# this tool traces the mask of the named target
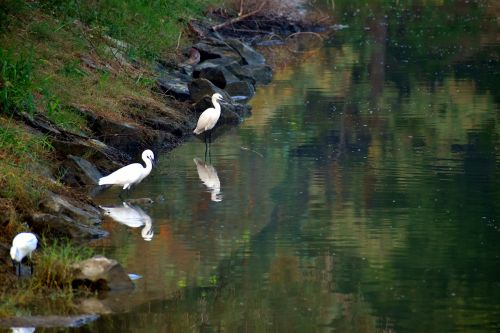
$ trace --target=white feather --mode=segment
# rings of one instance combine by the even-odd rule
[[[27,256],[31,257],[32,252],[37,248],[37,243],[38,241],[36,237],[33,233],[24,232],[20,233],[14,237],[10,251],[11,258],[19,263],[23,260],[23,258]]]
[[[215,107],[206,109],[200,116],[197,122],[197,125],[193,133],[200,134],[206,131],[210,130],[215,126],[217,122],[220,117],[221,111],[221,105],[217,102],[223,98],[219,93],[212,94],[212,103]]]
[[[99,179],[99,185],[123,185],[123,189],[129,189],[132,185],[137,184],[143,180],[147,176],[148,176],[152,169],[152,162],[154,159],[154,153],[150,150],[145,150],[142,154],[142,158],[144,161],[146,166],[144,167],[138,163],[134,163],[121,168],[107,176],[103,177]]]

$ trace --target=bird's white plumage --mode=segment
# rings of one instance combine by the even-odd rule
[[[117,222],[132,228],[136,228],[144,226],[141,231],[141,235],[146,241],[150,241],[153,237],[154,233],[152,229],[152,220],[150,216],[140,208],[136,206],[131,205],[123,201],[123,205],[118,207],[108,207],[100,206],[100,208],[104,210],[104,214],[110,217]]]
[[[129,189],[131,186],[140,182],[147,176],[148,176],[152,169],[152,162],[154,159],[154,155],[152,151],[148,149],[142,153],[142,158],[145,163],[145,168],[139,163],[134,163],[126,166],[119,169],[107,176],[103,177],[99,179],[99,185],[123,185],[123,189]]]
[[[219,93],[212,94],[212,103],[215,107],[206,109],[200,116],[197,122],[197,125],[193,133],[200,134],[206,131],[210,130],[215,126],[217,122],[220,117],[221,111],[221,105],[217,102],[223,98]]]
[[[221,191],[221,186],[219,178],[216,169],[211,165],[204,162],[198,158],[193,159],[197,167],[198,176],[203,183],[209,190],[211,193],[211,200],[217,202],[223,201],[220,193]]]
[[[31,257],[32,252],[37,248],[38,241],[36,237],[33,233],[24,232],[20,233],[14,237],[10,251],[11,259],[19,263],[21,262],[23,258],[27,256]]]

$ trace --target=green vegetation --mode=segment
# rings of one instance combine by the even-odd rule
[[[26,56],[21,56],[17,58],[11,52],[0,49],[0,78],[1,82],[0,91],[0,106],[3,113],[11,114],[15,109],[33,113],[35,108],[33,92],[34,88],[33,83],[33,64],[31,59]]]
[[[12,289],[10,283],[4,283],[0,290],[0,298],[3,300],[0,303],[0,318],[18,313],[29,313],[31,307],[46,301],[46,297],[50,298],[51,302],[57,302],[59,309],[64,309],[69,312],[74,307],[73,300],[76,295],[72,289],[71,282],[71,265],[76,262],[90,258],[93,254],[92,250],[88,248],[77,247],[73,245],[68,241],[57,241],[50,242],[46,239],[42,239],[38,249],[33,253],[34,269],[33,277],[26,279],[17,279],[11,282],[17,284],[18,288]]]
[[[56,241],[49,243],[46,239],[42,239],[41,252],[35,258],[36,271],[33,278],[30,282],[34,290],[43,290],[46,288],[57,288],[67,290],[71,290],[71,265],[76,262],[90,258],[93,253],[91,249],[87,248],[74,247],[69,241]]]
[[[16,232],[23,230],[20,225],[22,217],[17,214],[21,211],[28,211],[37,206],[42,193],[42,189],[55,187],[55,184],[51,183],[37,172],[42,168],[38,161],[42,159],[49,160],[48,155],[52,148],[46,137],[29,133],[22,127],[18,125],[11,119],[0,115],[0,208],[4,211],[5,220],[0,218],[0,225],[3,229],[0,239],[10,240]]]
[[[93,135],[79,109],[87,109],[100,116],[133,121],[130,115],[144,108],[162,109],[164,101],[151,90],[154,83],[153,60],[173,58],[188,41],[182,32],[191,18],[200,17],[210,4],[215,4],[218,0],[128,1],[111,0],[103,1],[28,1],[6,0],[0,2],[0,210],[0,242],[7,245],[16,233],[29,230],[25,223],[27,214],[37,209],[46,191],[61,192],[63,188],[53,177],[59,165],[49,138],[30,128],[18,120],[21,114],[34,118],[41,117],[50,121],[62,131],[91,136]],[[4,273],[7,283],[2,283],[3,294],[0,315],[9,311],[9,305],[27,304],[44,293],[46,289],[62,290],[66,298],[69,287],[67,265],[79,258],[80,250],[76,250],[67,243],[43,244],[36,255],[36,269],[34,277],[26,281],[9,281],[13,276]],[[21,287],[9,290],[14,285]]]
[[[200,16],[209,4],[217,2],[208,0],[185,0],[149,2],[136,0],[126,1],[111,0],[95,2],[69,1],[57,1],[31,2],[7,0],[0,4],[0,206],[13,213],[9,220],[22,220],[22,211],[35,208],[43,191],[56,185],[39,176],[42,169],[46,175],[58,163],[51,158],[51,142],[45,137],[29,131],[27,127],[18,123],[16,115],[25,112],[31,117],[41,115],[52,121],[55,126],[70,132],[92,135],[78,108],[86,108],[99,115],[126,120],[135,110],[133,105],[157,107],[163,103],[151,90],[154,80],[151,59],[172,57],[178,44],[187,43],[185,38],[179,38],[189,19]]]

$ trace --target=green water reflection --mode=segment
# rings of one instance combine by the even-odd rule
[[[109,219],[106,224],[113,237],[97,245],[108,255],[118,259],[132,272],[143,275],[135,292],[104,304],[118,314],[108,315],[81,330],[108,332],[112,331],[295,332],[329,331],[350,332],[491,332],[500,330],[500,267],[499,108],[499,76],[496,13],[498,5],[493,2],[464,2],[431,1],[421,4],[405,2],[397,6],[361,2],[325,1],[314,4],[332,10],[336,21],[350,26],[327,37],[325,48],[305,55],[300,66],[278,70],[271,86],[261,87],[252,102],[254,113],[241,127],[227,131],[213,143],[211,163],[221,183],[217,201],[200,179],[194,157],[203,158],[204,145],[195,139],[163,157],[151,176],[131,192],[133,197],[153,197],[154,204],[138,205],[152,218],[154,237],[145,242],[139,229],[127,228]],[[112,190],[100,198],[107,204],[121,205]]]

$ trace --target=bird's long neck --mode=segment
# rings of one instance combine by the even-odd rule
[[[212,97],[212,102],[216,111],[219,113],[221,112],[221,107],[217,99],[215,98],[217,97]]]
[[[152,163],[150,159],[144,156],[143,159],[145,163],[146,167],[145,165],[144,173],[149,174],[149,173],[152,169]]]

